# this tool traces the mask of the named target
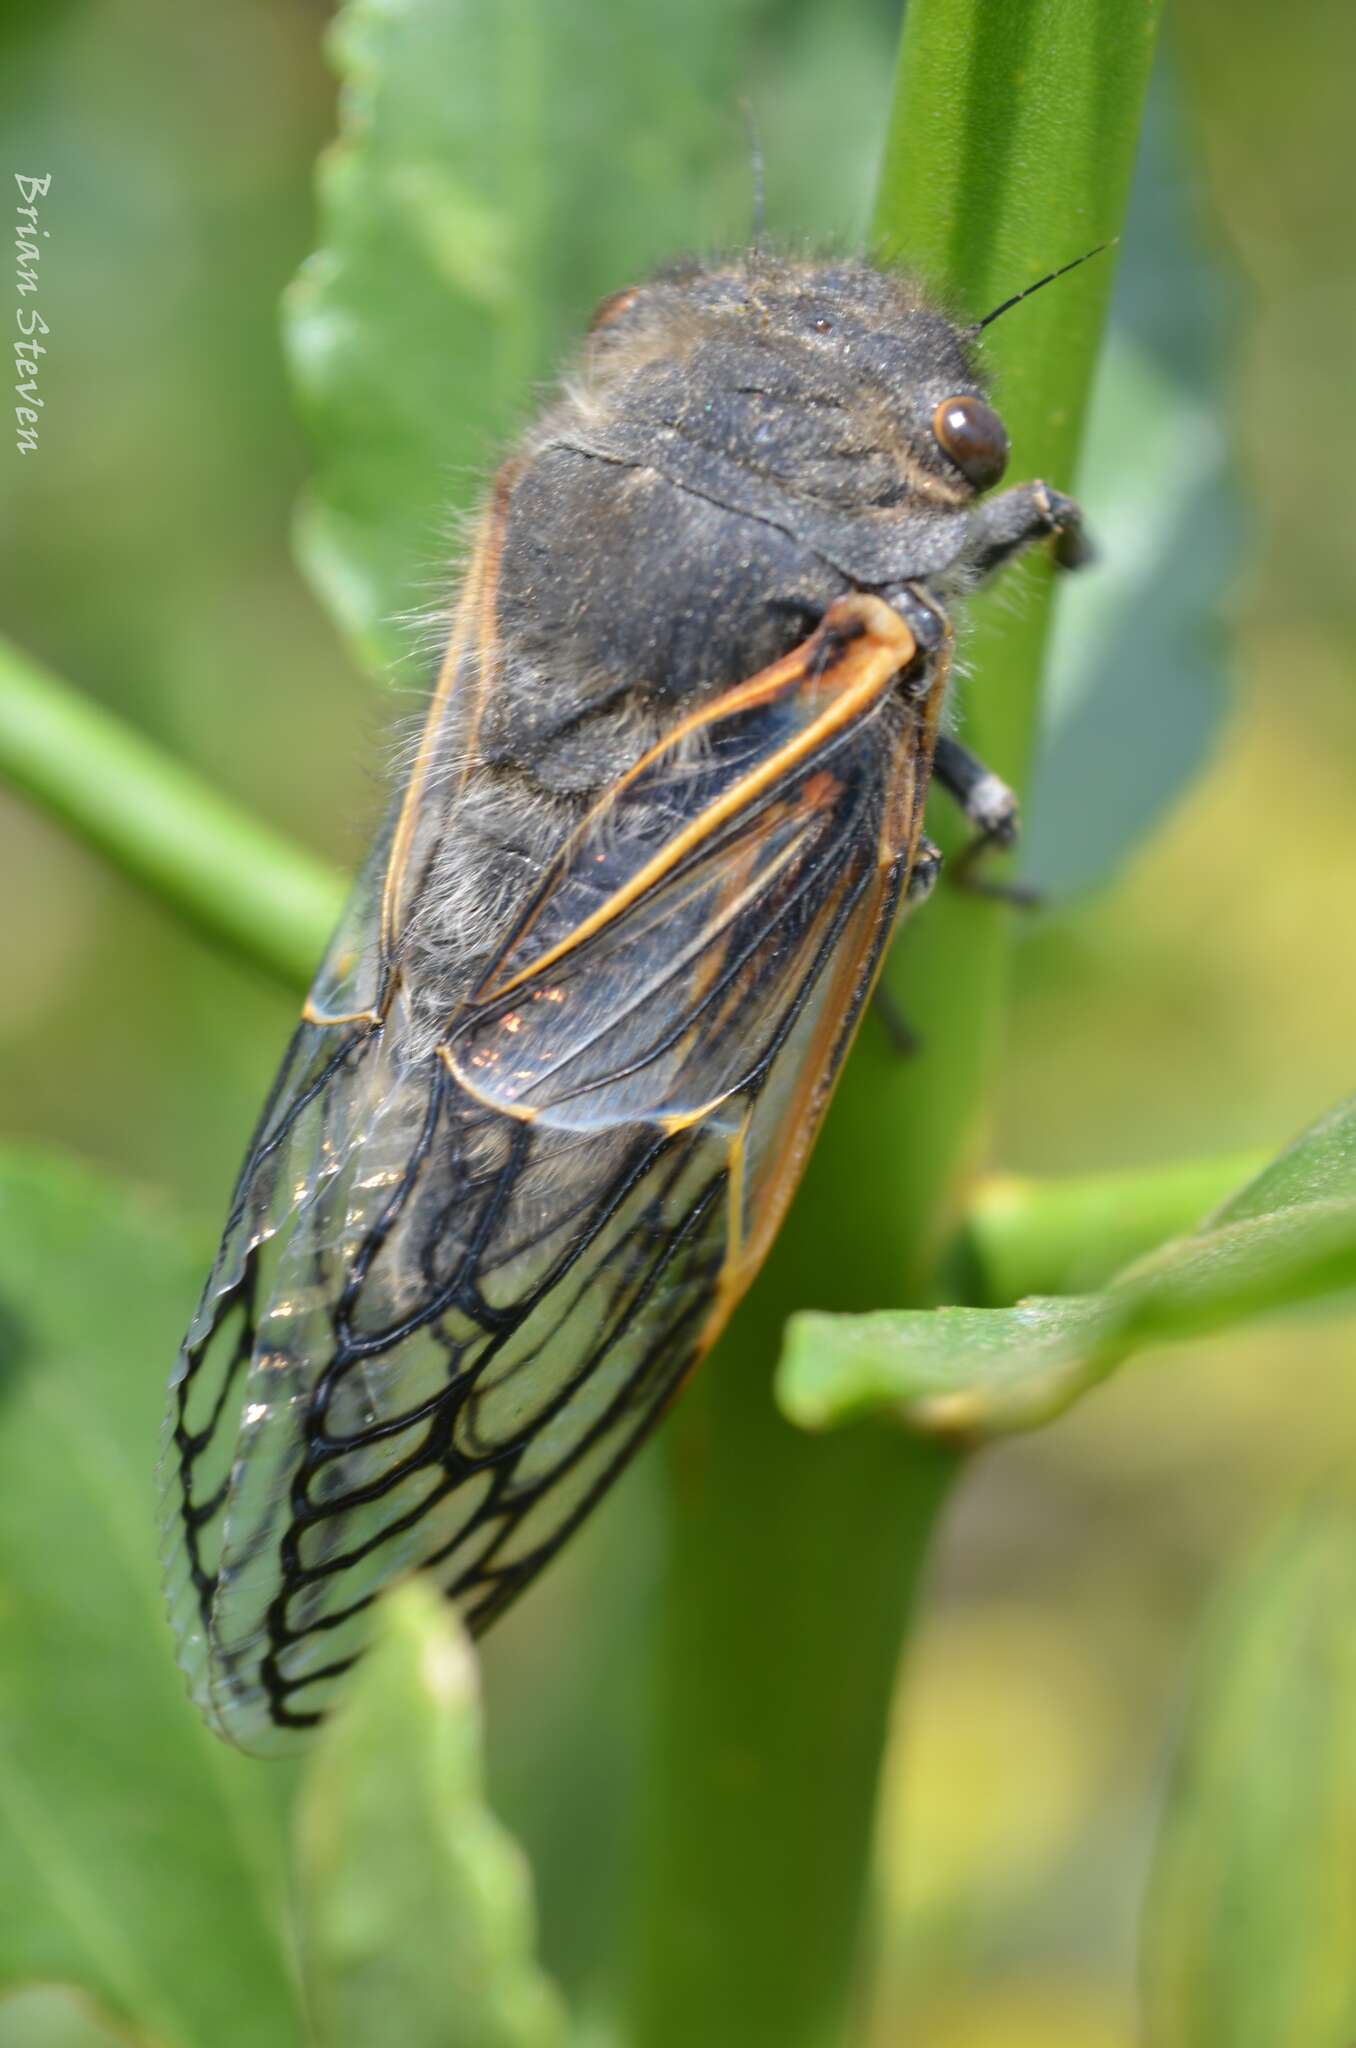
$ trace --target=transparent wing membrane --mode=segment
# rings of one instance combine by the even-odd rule
[[[631,770],[564,847],[493,971],[432,1048],[413,1028],[390,909],[410,892],[389,870],[401,847],[427,845],[427,824],[400,813],[362,879],[255,1136],[214,1271],[186,1341],[173,1387],[164,1471],[171,1602],[193,1695],[220,1733],[253,1751],[284,1749],[320,1717],[366,1638],[372,1600],[396,1576],[424,1568],[479,1628],[533,1577],[605,1489],[709,1344],[757,1265],[794,1185],[891,921],[916,836],[926,727],[882,738],[882,718],[922,720],[889,687],[913,648],[895,615],[866,598],[848,601],[801,650],[690,720]]]

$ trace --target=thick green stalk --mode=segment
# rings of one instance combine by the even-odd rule
[[[981,1143],[1007,973],[1006,913],[944,890],[897,951],[889,977],[924,1036],[924,1057],[901,1063],[868,1019],[806,1182],[763,1278],[670,1426],[674,1508],[657,1677],[657,1748],[637,1892],[637,1947],[627,2034],[641,2048],[820,2048],[843,2039],[866,1886],[877,1770],[906,1610],[954,1467],[939,1450],[863,1430],[831,1443],[801,1440],[773,1411],[769,1380],[785,1315],[798,1306],[862,1309],[926,1298]],[[955,313],[972,319],[1058,263],[1119,231],[1159,8],[1113,0],[910,0],[875,232],[883,254],[919,270]],[[995,325],[989,355],[1014,443],[1013,476],[1069,484],[1111,277],[1105,257]],[[966,736],[1020,786],[1030,751],[1048,604],[1047,571],[1035,568],[1021,609],[981,610],[965,650],[977,677],[966,693]]]
[[[874,230],[880,254],[925,278],[958,317],[976,319],[1060,265],[1119,234],[1162,0],[1085,0],[923,0],[907,8],[895,106]],[[910,1136],[908,1245],[930,1248],[949,1230],[969,1166],[983,1149],[988,1086],[999,1044],[1011,914],[952,893],[917,923],[890,963],[890,983],[932,1054],[898,1078],[895,1101]],[[1113,279],[1114,252],[1108,251],[1005,314],[984,335],[983,359],[1012,441],[1011,478],[1074,486],[1079,439]],[[974,679],[959,690],[964,739],[1000,774],[1022,789],[1032,749],[1053,576],[1048,560],[1016,571],[1024,586],[1014,603],[1013,580],[973,604],[962,652]],[[954,847],[958,830],[948,809],[934,804],[935,836]]]
[[[198,931],[298,990],[307,987],[342,900],[342,883],[328,868],[243,812],[190,770],[8,644],[0,643],[0,773],[156,897],[178,911]]]

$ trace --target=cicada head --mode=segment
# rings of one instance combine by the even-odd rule
[[[824,265],[777,260],[757,251],[716,268],[683,267],[611,296],[598,308],[590,332],[584,376],[594,405],[641,415],[654,426],[668,429],[690,464],[711,448],[811,503],[844,511],[961,509],[1002,478],[1009,445],[1001,420],[988,401],[977,357],[975,330],[958,327],[908,280],[853,261]]]

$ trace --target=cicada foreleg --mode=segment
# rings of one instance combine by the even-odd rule
[[[1081,509],[1075,500],[1037,481],[1006,489],[975,508],[971,515],[961,565],[968,589],[992,579],[1018,555],[1043,541],[1051,541],[1054,560],[1060,569],[1071,570],[1086,566],[1094,557]]]
[[[1078,503],[1038,481],[1003,492],[975,509],[959,570],[971,586],[989,581],[1019,554],[1043,540],[1052,540],[1055,563],[1064,570],[1082,567],[1092,556]],[[970,891],[1026,908],[1038,906],[1040,893],[1025,885],[988,879],[980,870],[987,857],[1012,850],[1019,833],[1019,806],[1014,792],[968,748],[945,734],[937,740],[933,772],[938,783],[956,800],[975,833],[950,869],[950,879]]]
[[[1024,908],[1039,907],[1040,893],[1022,884],[992,880],[977,869],[988,856],[1008,852],[1015,846],[1019,833],[1019,805],[1014,792],[971,751],[948,735],[938,736],[933,769],[935,780],[952,796],[975,831],[949,870],[950,881],[968,891]]]

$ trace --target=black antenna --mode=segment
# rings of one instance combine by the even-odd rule
[[[1003,302],[996,308],[975,324],[974,331],[979,332],[1016,305],[1107,249],[1116,245],[1116,237],[1089,250],[1072,261],[1053,271]]]
[[[742,97],[738,102],[745,129],[751,164],[752,194],[752,245],[755,251],[761,253],[765,227],[765,185],[764,160],[760,134],[751,101]]]

